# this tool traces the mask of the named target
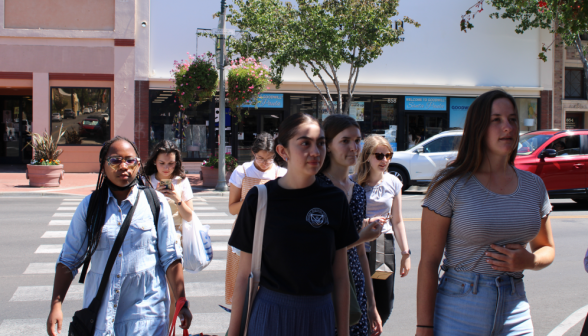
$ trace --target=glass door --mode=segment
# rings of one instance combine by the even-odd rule
[[[32,122],[32,98],[29,96],[0,96],[0,107],[2,111],[2,136],[0,139],[0,163],[18,164],[19,163],[29,163],[32,158],[32,148],[24,146],[31,140]]]
[[[428,139],[437,134],[441,133],[447,129],[447,116],[444,114],[421,114],[411,113],[407,115],[406,120],[407,120],[405,132],[406,136],[406,148],[409,149],[417,145],[421,142]]]

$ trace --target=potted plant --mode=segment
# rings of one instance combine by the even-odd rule
[[[204,187],[215,187],[218,182],[218,165],[219,159],[215,156],[211,156],[208,161],[204,161],[201,169],[203,184]],[[225,154],[225,168],[226,172],[225,177],[225,182],[229,180],[233,170],[237,167],[238,163],[236,158],[229,154]]]
[[[230,62],[232,63],[228,73],[228,91],[227,96],[228,100],[228,104],[234,116],[241,120],[240,110],[242,105],[246,103],[254,105],[256,108],[259,101],[259,94],[268,89],[271,82],[269,68],[254,58],[241,58]]]
[[[63,124],[59,131],[57,141],[54,142],[52,136],[45,132],[42,136],[36,132],[31,134],[32,140],[25,146],[31,146],[34,152],[33,160],[27,166],[27,171],[26,176],[29,181],[29,186],[36,187],[59,187],[64,174],[63,166],[58,159],[62,152],[58,147],[59,142],[64,133],[62,130]]]
[[[189,60],[174,61],[174,66],[171,72],[173,78],[169,80],[174,81],[176,94],[180,104],[180,109],[184,110],[193,104],[197,105],[206,101],[214,96],[218,87],[218,72],[215,67],[213,53],[209,53],[198,56],[188,54]]]

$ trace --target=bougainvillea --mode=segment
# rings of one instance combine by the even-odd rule
[[[180,108],[184,110],[193,104],[197,105],[206,101],[215,95],[218,87],[218,81],[219,75],[214,63],[213,54],[209,53],[198,56],[188,54],[188,60],[174,61],[174,66],[171,72],[173,78],[171,79],[175,84],[176,94],[180,104]]]
[[[240,109],[243,104],[257,105],[259,101],[259,94],[266,90],[271,82],[269,68],[265,65],[261,64],[260,61],[253,58],[241,58],[230,62],[232,63],[228,72],[228,83],[227,92],[228,104],[231,109],[233,115],[240,119]]]

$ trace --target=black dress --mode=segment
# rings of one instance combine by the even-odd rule
[[[365,277],[360,262],[357,250],[357,246],[347,251],[350,269],[355,283],[358,303],[362,312],[362,316],[358,324],[350,327],[350,336],[369,336],[369,325],[367,313],[367,298],[365,288]],[[366,197],[364,189],[359,185],[352,181],[354,184],[351,200],[349,206],[357,232],[361,231],[363,224],[366,214]],[[331,180],[323,174],[318,174],[317,177],[331,184],[332,184]]]

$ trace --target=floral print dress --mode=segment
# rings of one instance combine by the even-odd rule
[[[357,298],[362,314],[360,321],[355,325],[350,327],[350,336],[369,336],[369,326],[367,312],[367,298],[365,288],[365,280],[363,270],[361,266],[357,250],[357,246],[347,251],[350,269],[355,283]],[[352,195],[349,205],[350,210],[358,233],[362,229],[363,223],[366,213],[366,197],[364,189],[353,181],[354,185]],[[317,177],[331,184],[332,184],[331,180],[323,174],[318,174]]]

